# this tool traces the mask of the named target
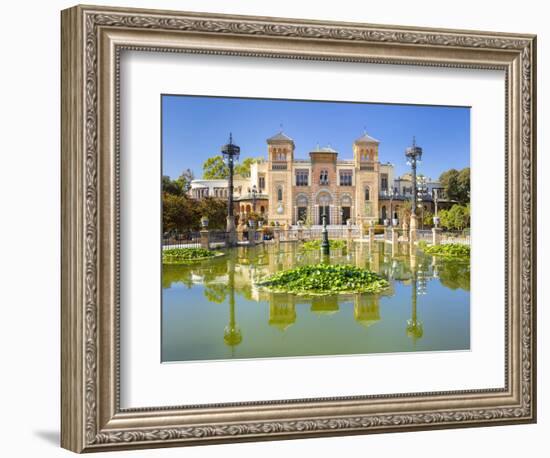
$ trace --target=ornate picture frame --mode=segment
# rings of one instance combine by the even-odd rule
[[[79,452],[261,440],[526,423],[536,422],[536,37],[532,35],[429,29],[288,19],[84,6],[78,6],[62,11],[62,311],[62,403],[61,446]],[[506,219],[505,388],[497,389],[363,396],[279,401],[131,409],[120,409],[119,299],[119,128],[120,52],[130,49],[135,51],[208,54],[257,57],[501,70],[506,73]]]

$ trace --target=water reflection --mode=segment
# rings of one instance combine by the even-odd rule
[[[237,248],[226,252],[226,256],[185,266],[163,265],[163,302],[162,357],[164,361],[311,355],[366,353],[399,351],[469,349],[469,297],[470,275],[468,262],[452,261],[425,255],[403,243],[397,248],[381,243],[368,244],[350,243],[345,249],[331,251],[331,257],[323,259],[318,251],[303,252],[297,243]],[[271,292],[255,286],[256,282],[272,273],[300,265],[319,262],[346,263],[368,268],[382,275],[390,281],[390,288],[380,294],[345,294],[310,297]]]

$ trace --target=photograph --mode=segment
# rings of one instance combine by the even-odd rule
[[[346,101],[269,99],[175,94],[160,95],[162,164],[161,179],[162,218],[161,251],[162,272],[161,359],[163,363],[259,358],[300,357],[470,350],[470,107],[371,103]]]

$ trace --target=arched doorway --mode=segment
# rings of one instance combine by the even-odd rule
[[[299,195],[296,199],[297,217],[297,221],[301,221],[304,223],[306,222],[308,214],[308,201],[307,196],[303,195]]]
[[[319,209],[318,218],[319,224],[322,224],[324,214],[326,217],[326,223],[327,225],[331,224],[330,205],[332,203],[332,199],[329,193],[325,192],[319,194],[317,198],[317,202]]]
[[[341,199],[341,224],[345,225],[350,218],[351,220],[351,212],[352,200],[350,196],[348,195],[344,195]]]

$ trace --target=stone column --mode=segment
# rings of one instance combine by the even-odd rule
[[[432,228],[432,244],[435,246],[440,244],[441,242],[441,228],[437,228],[436,227]]]
[[[277,245],[278,244],[280,243],[280,233],[279,228],[274,228],[273,231],[274,239]]]
[[[303,228],[301,224],[299,224],[298,227],[297,232],[297,236],[299,241],[303,241]]]
[[[209,244],[210,240],[209,235],[209,230],[205,229],[204,229],[200,231],[200,244],[202,249],[204,249],[208,250],[209,248]]]

